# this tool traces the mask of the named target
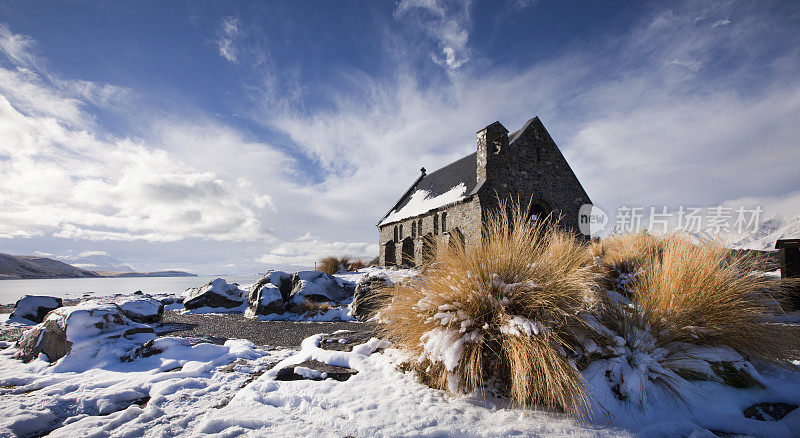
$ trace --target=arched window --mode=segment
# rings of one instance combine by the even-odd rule
[[[447,213],[445,212],[442,213],[441,222],[441,228],[442,232],[446,232],[447,231],[447,227],[446,223]]]
[[[394,230],[393,241],[397,242],[399,240],[398,231],[398,227],[396,226],[394,226]]]
[[[403,238],[403,226],[401,223],[399,226],[399,239],[402,240]]]
[[[433,218],[433,229],[434,235],[438,235],[439,234],[438,219],[438,214],[435,214]]]
[[[417,225],[416,221],[412,221],[412,237],[416,237],[417,233]]]
[[[423,234],[422,228],[423,222],[423,220],[421,218],[418,220],[417,227],[418,233],[421,237]]]

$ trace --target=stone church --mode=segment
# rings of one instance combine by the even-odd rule
[[[531,221],[550,215],[562,218],[560,225],[577,231],[580,206],[591,201],[564,157],[537,116],[526,122],[522,128],[511,134],[500,122],[495,122],[477,132],[477,151],[429,174],[421,168],[421,174],[379,222],[380,262],[382,266],[402,265],[411,266],[424,263],[434,244],[473,244],[481,238],[483,221],[487,212],[497,208],[498,199],[519,200],[523,207],[530,203]]]

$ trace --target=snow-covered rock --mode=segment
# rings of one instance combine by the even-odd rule
[[[9,321],[26,323],[41,323],[49,312],[57,308],[62,307],[63,303],[61,298],[46,296],[37,296],[27,295],[16,302],[14,309],[9,318]]]
[[[387,297],[387,294],[381,292],[381,288],[390,286],[392,283],[386,275],[378,274],[366,277],[359,282],[356,287],[351,305],[352,315],[359,320],[366,321],[373,317]]]
[[[242,290],[236,285],[229,285],[223,278],[218,278],[199,288],[192,288],[187,290],[184,301],[184,307],[188,309],[194,309],[202,307],[219,308],[233,308],[242,305],[246,299]]]
[[[249,307],[245,313],[246,317],[254,317],[257,315],[266,315],[283,313],[284,309],[284,304],[292,290],[292,275],[281,271],[270,271],[255,283],[251,286],[248,296]]]
[[[310,359],[303,362],[280,369],[275,376],[275,380],[280,381],[305,380],[320,380],[331,379],[339,381],[345,381],[359,372],[351,368],[334,365],[330,365],[313,359]]]
[[[338,302],[352,297],[356,285],[319,271],[299,271],[293,277],[293,288],[290,295],[290,303],[293,305],[303,305],[306,301],[315,302]]]
[[[43,322],[25,332],[16,345],[17,351],[15,357],[27,363],[43,353],[49,362],[54,362],[69,354],[76,344],[97,344],[104,339],[116,339],[121,338],[131,339],[135,335],[145,333],[154,337],[152,328],[144,324],[134,322],[127,318],[116,304],[89,301],[74,306],[57,308],[49,313]]]
[[[127,297],[116,298],[115,302],[120,308],[124,315],[136,322],[147,323],[153,323],[159,321],[163,314],[165,305],[159,300],[147,297]]]

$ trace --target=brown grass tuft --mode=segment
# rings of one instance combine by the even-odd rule
[[[493,213],[486,222],[483,242],[467,247],[443,245],[438,248],[433,262],[416,279],[390,287],[391,304],[382,311],[382,318],[389,321],[385,328],[387,335],[413,356],[408,365],[419,373],[423,381],[436,388],[467,392],[486,389],[489,384],[499,384],[501,391],[508,392],[520,406],[536,404],[581,416],[587,401],[582,377],[566,356],[572,345],[572,328],[583,323],[577,316],[592,292],[591,258],[583,243],[574,236],[547,225],[529,223],[517,205],[510,217],[504,214]]]
[[[663,254],[648,254],[647,270],[633,283],[634,297],[654,333],[663,333],[661,342],[681,342],[703,345],[728,345],[744,355],[781,365],[790,366],[791,360],[800,357],[800,340],[786,326],[769,322],[768,317],[780,311],[766,291],[776,288],[776,279],[751,272],[752,262],[750,257],[732,255],[730,251],[714,242],[694,244],[686,238],[674,235],[663,239]]]
[[[304,314],[307,316],[312,316],[325,313],[332,309],[332,305],[328,302],[317,302],[306,300],[303,304],[297,305],[292,306],[289,310],[293,313]]]
[[[355,271],[362,268],[366,266],[366,264],[363,260],[359,259],[356,259],[349,264],[348,269],[350,271]]]
[[[326,273],[330,275],[336,274],[337,272],[350,270],[351,258],[348,256],[343,256],[339,257],[333,256],[328,256],[319,261],[317,269],[322,272]]]

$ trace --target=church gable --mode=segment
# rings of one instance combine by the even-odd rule
[[[521,202],[525,207],[530,203],[532,214],[539,218],[549,214],[562,218],[561,225],[578,231],[578,212],[582,204],[591,202],[566,160],[537,116],[526,122],[521,129],[510,134],[500,122],[495,122],[477,132],[477,151],[428,175],[423,168],[420,176],[381,219],[378,224],[381,264],[418,264],[425,261],[426,248],[441,241],[458,244],[471,244],[481,241],[482,219],[487,211],[497,208],[498,198]]]

